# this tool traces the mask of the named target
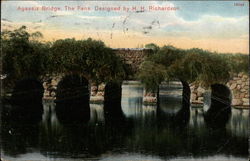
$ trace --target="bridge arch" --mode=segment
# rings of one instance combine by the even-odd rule
[[[80,75],[76,74],[69,74],[71,75],[66,75],[59,81],[57,85],[56,96],[56,102],[71,100],[77,100],[82,99],[82,101],[89,102],[89,81],[84,77]]]
[[[175,128],[182,128],[186,126],[189,122],[190,116],[190,97],[191,91],[188,82],[183,80],[174,80],[176,81],[171,81],[164,83],[160,83],[162,84],[160,88],[159,89],[157,101],[157,111],[158,119],[160,119],[159,123],[157,124],[164,126],[166,125],[164,124],[170,124]],[[175,105],[172,105],[176,107],[170,109],[164,107],[170,107],[168,106],[169,102],[168,101],[172,99],[174,99]],[[169,95],[167,96],[172,98],[170,99],[164,99],[165,95],[166,96]],[[174,88],[174,93],[171,93],[171,89],[169,88]],[[165,100],[165,103],[160,103]],[[178,92],[176,92],[180,90],[182,91]],[[175,108],[177,107],[178,109]]]
[[[89,121],[90,117],[89,96],[89,84],[88,80],[84,77],[80,75],[74,74],[70,74],[72,75],[67,75],[62,78],[59,82],[57,86],[56,95],[56,106],[55,108],[57,117],[60,122],[65,124],[72,123],[85,123]]]
[[[222,84],[212,84],[211,87],[211,102],[210,106],[208,110],[204,115],[204,119],[207,125],[213,128],[224,127],[229,120],[231,115],[231,107],[232,95],[230,90],[226,85]]]

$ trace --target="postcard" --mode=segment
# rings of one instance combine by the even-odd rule
[[[1,108],[1,122],[0,145],[1,161],[17,161],[21,160],[36,161],[56,160],[65,161],[90,160],[113,161],[192,161],[210,161],[214,160],[227,161],[244,161],[248,159],[249,117],[249,1],[177,1],[134,1],[130,0],[116,1],[59,1],[55,0],[47,1],[40,1],[2,0],[1,5]]]

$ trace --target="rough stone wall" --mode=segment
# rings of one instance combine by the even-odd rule
[[[44,80],[43,84],[44,90],[44,99],[55,99],[57,86],[59,82],[62,78],[62,76],[53,76],[55,77],[50,77],[45,80]]]
[[[139,68],[140,65],[148,55],[152,53],[152,50],[150,49],[138,48],[115,48],[117,49],[113,49],[115,53],[123,59],[123,61],[131,67],[132,71],[131,71],[133,74],[137,72]],[[57,87],[58,82],[61,80],[62,76],[49,76],[46,81],[45,79],[43,85],[45,90],[44,94],[44,98],[47,99],[55,99],[55,94]],[[105,85],[102,84],[101,86],[100,84],[97,91],[97,86],[93,85],[91,85],[91,90],[90,101],[93,102],[99,102],[103,101],[103,98]]]
[[[135,73],[138,71],[140,65],[143,61],[152,51],[151,49],[137,48],[120,48],[118,49],[113,49],[117,55],[121,57],[125,62],[127,64],[132,67],[132,72]]]
[[[55,76],[53,77],[48,78],[43,82],[44,92],[44,99],[56,99],[56,92],[57,86],[59,82],[62,78],[62,76]],[[104,94],[105,84],[103,83],[97,87],[96,85],[92,84],[91,83],[90,90],[90,102],[93,103],[102,103],[104,100]]]
[[[230,89],[232,93],[232,104],[234,105],[245,106],[249,106],[249,76],[242,73],[238,73],[240,74],[234,76],[233,79],[228,82],[227,85]]]
[[[103,83],[99,85],[98,86],[93,84],[91,85],[91,89],[90,102],[93,103],[102,103],[104,102],[104,98],[105,84]]]
[[[233,77],[226,85],[231,90],[232,96],[232,105],[237,106],[249,106],[249,76],[245,74],[241,73],[237,74],[236,73]],[[191,97],[192,104],[193,103],[203,103],[203,98],[204,94],[206,91],[206,89],[202,87],[197,84],[190,84],[191,92],[192,92]]]
[[[191,96],[191,102],[195,104],[202,104],[204,100],[204,94],[206,91],[207,90],[199,85],[199,84],[192,83],[190,84]]]
[[[145,88],[144,87],[143,94],[143,104],[150,105],[156,105],[158,100],[157,95],[157,93],[151,92],[147,92]]]

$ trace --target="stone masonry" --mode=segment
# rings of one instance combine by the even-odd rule
[[[249,76],[245,74],[241,73],[237,74],[234,74],[233,78],[231,80],[230,79],[226,85],[231,91],[232,95],[232,105],[234,106],[249,107]],[[197,84],[190,84],[191,92],[191,99],[192,103],[203,103],[203,98],[204,94],[207,90]]]
[[[44,99],[55,99],[56,95],[56,91],[58,83],[62,78],[62,76],[53,76],[55,77],[50,77],[50,79],[44,80],[43,84],[44,90]]]
[[[237,105],[241,106],[241,105],[245,106],[249,106],[249,76],[242,73],[237,74],[239,75],[235,75],[235,77],[227,83],[227,85],[230,89],[232,93],[232,103],[233,105]]]
[[[136,73],[138,70],[140,65],[149,54],[153,52],[152,51],[151,49],[139,48],[113,48],[113,50],[115,53],[116,54],[122,58],[125,63],[131,67],[132,73]],[[55,99],[55,94],[57,87],[58,82],[61,80],[62,76],[54,76],[44,82],[43,85],[45,89],[44,96],[45,99]],[[91,83],[90,92],[91,90],[90,99],[91,102],[100,103],[104,101],[104,91],[105,85],[103,84],[101,84],[97,87],[96,85],[92,84]]]
[[[123,59],[127,65],[129,65],[132,69],[132,73],[136,73],[138,70],[140,65],[144,60],[144,59],[152,53],[152,51],[151,49],[139,48],[119,48],[117,49],[113,49],[115,53]]]
[[[240,74],[235,74],[231,80],[226,84],[228,86],[232,93],[232,105],[237,106],[248,106],[249,108],[249,77],[247,74],[239,73]],[[113,49],[115,53],[121,57],[125,63],[131,67],[132,71],[132,73],[136,73],[138,70],[140,65],[146,57],[153,53],[151,49],[137,48],[116,48],[118,49]],[[49,80],[44,82],[43,84],[45,89],[44,98],[50,99],[54,99],[57,86],[57,84],[60,80],[61,78],[60,76],[56,76]],[[191,92],[191,102],[194,103],[202,104],[204,100],[203,95],[208,90],[202,87],[197,84],[192,83],[190,84]],[[90,97],[90,101],[98,103],[99,102],[103,102],[104,100],[104,90],[105,86],[106,85],[102,84],[97,87],[96,85],[91,84],[90,90],[91,92]],[[144,102],[156,103],[157,99],[156,95],[157,94],[144,92],[143,101]]]
[[[102,103],[104,102],[104,98],[105,84],[103,83],[99,85],[98,86],[93,84],[92,83],[91,87],[90,102],[93,103]]]

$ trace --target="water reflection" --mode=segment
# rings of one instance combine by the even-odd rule
[[[110,124],[110,126],[112,126],[123,127],[126,118],[122,110],[121,102],[121,98],[122,92],[121,84],[116,82],[110,82],[105,85],[104,103],[104,112],[105,120],[106,124]]]
[[[40,131],[39,124],[42,119],[43,109],[42,99],[43,93],[43,88],[40,82],[36,80],[32,79],[24,79],[18,82],[17,82],[13,90],[12,95],[10,99],[9,104],[3,105],[1,112],[1,140],[3,140],[1,143],[1,150],[3,150],[5,154],[13,156],[17,156],[20,154],[29,152],[31,148],[38,148],[39,142],[39,135]]]
[[[190,107],[190,119],[184,128],[176,128],[179,124],[170,123],[177,120],[166,119],[169,113],[176,116],[181,109],[186,108],[182,103],[181,90],[182,87],[174,88],[175,95],[162,95],[165,91],[161,89],[160,102],[160,106],[162,117],[157,113],[157,107],[153,106],[142,106],[142,87],[139,85],[122,85],[122,96],[121,104],[111,103],[112,101],[103,105],[98,105],[90,104],[90,120],[84,123],[75,122],[70,124],[66,124],[58,120],[56,109],[57,104],[52,101],[45,101],[43,118],[42,122],[30,126],[26,124],[3,124],[2,128],[3,132],[1,136],[3,154],[3,158],[11,158],[16,157],[19,159],[30,158],[34,155],[42,154],[39,158],[48,160],[52,158],[56,160],[72,160],[76,158],[83,160],[116,160],[118,155],[123,160],[128,158],[131,160],[141,159],[158,160],[175,160],[181,157],[185,159],[205,158],[212,158],[216,156],[222,160],[235,160],[248,157],[248,133],[247,128],[249,124],[248,119],[249,115],[248,110],[240,111],[236,109],[232,110],[232,116],[225,129],[210,129],[206,127],[204,120],[202,107]],[[14,134],[8,132],[13,129]],[[171,90],[170,86],[165,88]],[[158,125],[163,122],[162,126]]]
[[[96,122],[96,124],[100,123],[104,123],[104,115],[103,104],[90,104],[90,123],[95,124]]]
[[[4,119],[8,120],[13,121],[31,124],[39,122],[42,118],[43,108],[42,102],[43,92],[44,90],[42,84],[38,81],[34,79],[24,79],[22,80],[17,82],[13,90],[12,95],[9,102],[10,103],[8,106],[4,106],[3,109],[3,113]]]
[[[16,157],[20,154],[24,154],[30,152],[31,148],[35,149],[39,147],[39,137],[40,131],[39,124],[35,123],[29,124],[25,124],[17,122],[2,122],[1,131],[1,137],[2,143],[1,147],[5,155],[15,156]]]
[[[126,117],[137,116],[143,115],[144,108],[141,108],[143,100],[142,98],[143,92],[143,87],[139,85],[123,85],[122,88],[122,109]]]
[[[231,115],[231,93],[229,88],[224,85],[220,84],[215,84],[211,86],[212,91],[211,96],[211,103],[210,107],[204,116],[206,124],[210,127],[213,128],[224,128],[229,120]]]
[[[228,124],[227,126],[228,130],[229,128],[231,133],[237,136],[244,137],[246,137],[245,138],[249,136],[249,129],[245,127],[249,127],[249,110],[245,109],[240,110],[238,109],[232,109],[232,114],[231,119]]]
[[[88,82],[86,79],[78,75],[66,75],[58,84],[58,85],[56,93],[56,105],[55,109],[57,117],[60,122],[64,124],[81,123],[86,123],[89,121],[90,117],[89,97]]]
[[[163,126],[169,125],[174,128],[184,128],[188,124],[190,117],[190,90],[189,86],[187,82],[177,83],[177,81],[174,85],[170,84],[161,85],[160,94],[159,93],[160,101],[159,106],[157,109],[157,113],[158,125]],[[170,102],[174,102],[174,106],[178,106],[174,109],[171,103],[170,105]],[[170,92],[164,92],[167,91],[176,91],[174,95]]]
[[[65,124],[70,123],[87,123],[90,119],[90,109],[89,104],[87,104],[83,102],[75,102],[71,101],[73,102],[61,103],[56,103],[56,105],[55,109],[57,117],[60,122]]]
[[[23,154],[29,152],[31,148],[34,149],[39,147],[40,121],[42,120],[43,108],[42,104],[38,104],[36,105],[34,104],[25,106],[23,103],[22,106],[18,105],[7,105],[3,107],[2,113],[4,117],[1,118],[1,138],[2,142],[1,147],[5,154],[13,156],[18,156],[19,154]]]

